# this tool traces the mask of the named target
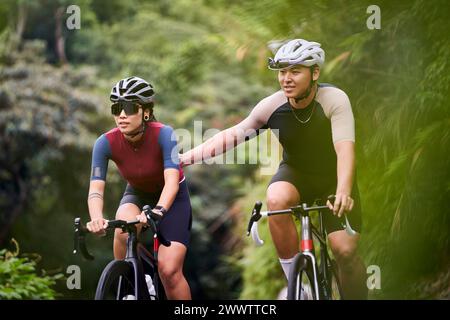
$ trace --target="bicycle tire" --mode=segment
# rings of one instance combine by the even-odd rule
[[[330,300],[343,300],[342,289],[339,278],[338,268],[337,264],[335,260],[331,260],[330,271],[329,287],[331,294],[331,296],[327,298]]]
[[[121,260],[114,260],[107,265],[103,271],[98,283],[95,296],[95,300],[132,300],[136,299],[135,292],[134,270],[132,265],[128,262]]]
[[[304,255],[300,253],[295,256],[293,263],[292,263],[288,281],[288,289],[287,300],[316,300],[314,280],[313,274],[312,265],[309,259]]]

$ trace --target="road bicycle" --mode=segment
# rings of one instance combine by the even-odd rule
[[[138,220],[128,222],[121,220],[112,220],[108,221],[106,230],[112,230],[119,228],[124,232],[128,233],[126,256],[124,260],[112,260],[104,269],[98,283],[95,295],[95,300],[165,300],[166,296],[158,272],[158,249],[160,244],[170,247],[170,242],[162,238],[158,232],[158,222],[151,218],[149,214],[151,208],[147,205],[142,208],[148,217],[147,226],[153,233],[153,249],[151,253],[139,242],[137,232],[136,224],[140,224]],[[75,219],[74,246],[74,254],[80,252],[85,259],[90,260],[95,259],[88,251],[86,246],[85,237],[89,232],[79,217]]]
[[[261,211],[262,203],[259,201],[255,203],[247,229],[247,237],[251,234],[253,239],[257,246],[261,246],[264,242],[260,239],[258,231],[258,222],[262,217],[266,217],[283,214],[291,214],[297,219],[301,221],[301,229],[299,233],[301,251],[294,258],[288,278],[288,287],[287,300],[338,300],[342,299],[342,292],[338,276],[338,268],[335,260],[331,258],[328,252],[326,231],[324,227],[322,213],[324,211],[332,211],[325,205],[320,205],[308,207],[306,203],[284,210],[266,211]],[[313,210],[318,213],[319,229],[312,224],[310,214]],[[356,233],[351,227],[346,215],[345,216],[345,226],[343,226],[348,234],[354,236]],[[317,256],[320,257],[320,262],[317,261],[314,244],[314,238],[319,244],[319,252]],[[327,200],[334,201],[334,196],[330,196]],[[332,214],[328,212],[325,214]]]

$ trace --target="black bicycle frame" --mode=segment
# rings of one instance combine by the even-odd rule
[[[129,263],[133,265],[134,274],[134,278],[138,284],[135,289],[135,297],[139,300],[149,300],[150,296],[148,290],[145,290],[147,287],[145,279],[143,266],[141,262],[139,262],[140,257],[138,256],[137,247],[138,240],[137,237],[137,228],[133,225],[129,225],[128,230],[122,230],[128,232],[126,256],[124,260]],[[120,292],[120,289],[117,291]]]
[[[143,299],[150,299],[150,297],[145,280],[143,263],[146,263],[153,268],[153,279],[156,296],[159,296],[159,289],[158,256],[158,251],[160,243],[166,246],[170,246],[170,242],[158,237],[157,223],[151,219],[147,222],[149,227],[153,232],[153,255],[149,253],[141,244],[139,249],[142,253],[138,252],[138,243],[137,229],[135,225],[139,223],[139,220],[128,222],[121,220],[114,220],[108,221],[108,227],[105,229],[113,229],[120,228],[123,232],[128,233],[126,256],[124,260],[132,265],[137,285],[135,289],[135,296],[138,300]],[[93,260],[94,256],[89,253],[86,246],[85,237],[89,232],[87,228],[82,223],[80,218],[75,218],[74,247],[73,253],[77,254],[79,251],[86,260]],[[146,205],[143,210],[147,210]],[[118,291],[120,293],[120,286]]]

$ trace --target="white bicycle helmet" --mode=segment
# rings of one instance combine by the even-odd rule
[[[316,42],[311,42],[301,39],[294,39],[281,46],[278,50],[273,59],[269,58],[268,68],[272,70],[279,70],[291,67],[294,65],[300,65],[308,67],[312,66],[316,64],[320,67],[324,64],[325,58],[325,54],[324,49],[320,48],[321,44]]]
[[[125,101],[136,101],[140,102],[144,104],[148,103],[153,102],[155,92],[154,94],[153,86],[146,81],[138,77],[133,76],[121,80],[111,89],[110,99],[112,102],[116,102],[120,100]]]

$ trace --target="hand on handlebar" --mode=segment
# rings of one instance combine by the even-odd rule
[[[86,228],[87,226],[88,231],[98,236],[102,236],[101,237],[106,235],[106,229],[108,225],[108,220],[101,218],[96,218],[98,219],[94,219],[87,223]]]
[[[154,220],[152,221],[159,222],[163,217],[163,215],[161,211],[160,210],[152,209],[150,210],[143,210],[140,215],[136,216],[137,220],[141,221],[140,222],[140,223],[147,224],[150,217]]]
[[[136,219],[140,221],[141,224],[147,224],[147,219],[146,215],[144,211],[142,211],[141,214],[136,216]]]
[[[332,210],[334,215],[336,215],[340,218],[345,213],[346,213],[350,212],[353,208],[354,204],[354,200],[353,199],[350,195],[345,193],[337,192],[335,196],[332,196],[328,197],[327,204],[327,205],[331,211]]]

